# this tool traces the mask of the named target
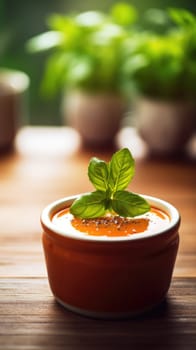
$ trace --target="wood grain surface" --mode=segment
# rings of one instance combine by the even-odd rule
[[[0,310],[1,317],[0,326],[0,343],[1,349],[49,349],[53,350],[60,349],[131,349],[133,345],[135,350],[150,347],[154,349],[194,349],[196,338],[195,332],[196,326],[195,292],[196,284],[196,278],[174,278],[167,299],[160,306],[149,313],[133,319],[117,321],[106,321],[90,319],[77,315],[64,309],[55,302],[50,292],[46,278],[12,278],[1,281],[1,294],[3,290],[3,295],[1,299]]]
[[[167,299],[160,306],[149,313],[131,320],[111,321],[92,320],[75,314],[64,309],[55,302],[48,285],[47,277],[41,242],[40,214],[44,206],[57,199],[66,196],[92,190],[86,171],[89,160],[94,155],[108,161],[113,150],[99,150],[95,151],[82,149],[78,135],[72,130],[68,128],[39,128],[34,127],[21,130],[16,140],[15,151],[0,155],[0,350],[18,350],[95,349],[178,349],[191,350],[196,348],[196,190],[196,169],[194,159],[187,156],[181,156],[170,159],[159,159],[146,156],[143,144],[133,134],[131,130],[121,134],[118,139],[117,147],[130,146],[131,151],[136,155],[136,174],[130,187],[132,191],[159,197],[170,202],[178,208],[182,219],[180,231],[180,245],[172,282]]]

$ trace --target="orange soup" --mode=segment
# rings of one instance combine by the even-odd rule
[[[154,233],[163,229],[167,227],[170,221],[169,217],[166,213],[161,210],[151,206],[151,210],[143,215],[139,216],[135,218],[125,218],[117,215],[113,215],[109,214],[103,217],[98,218],[94,219],[82,219],[74,217],[69,211],[69,208],[64,209],[56,213],[52,218],[52,222],[59,227],[62,231],[67,232],[74,234],[82,233],[86,235],[96,236],[117,237],[123,237],[141,233]]]

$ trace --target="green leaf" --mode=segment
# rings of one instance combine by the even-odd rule
[[[97,191],[82,196],[75,200],[71,206],[70,211],[74,216],[86,219],[99,217],[105,215],[106,211],[112,212],[114,211],[120,215],[126,217],[132,217],[140,215],[148,211],[150,208],[149,204],[141,196],[124,190],[128,185],[134,174],[134,160],[130,151],[126,148],[124,148],[114,154],[111,160],[108,164],[104,161],[94,157],[90,161],[88,168],[88,175],[90,180],[95,187]]]
[[[63,36],[62,33],[55,31],[49,31],[42,34],[36,36],[28,40],[27,44],[26,45],[27,50],[32,53],[40,52],[51,49],[58,46],[62,44],[63,40]]]
[[[41,86],[41,94],[45,97],[51,98],[53,96],[57,93],[58,87],[59,86],[63,87],[66,75],[67,75],[67,67],[69,66],[69,62],[73,60],[72,56],[69,54],[65,52],[56,52],[52,55],[51,55],[46,64],[44,75]]]
[[[114,154],[109,164],[109,186],[110,188],[112,193],[115,193],[116,191],[123,190],[127,187],[133,177],[135,168],[134,167],[134,160],[130,152],[127,148],[124,148]]]
[[[168,12],[172,20],[178,25],[183,26],[181,27],[188,26],[195,26],[196,24],[196,18],[193,13],[185,9],[177,8],[170,8],[169,7]]]
[[[71,86],[73,86],[79,84],[79,83],[89,79],[91,75],[93,70],[93,66],[92,62],[88,56],[83,55],[79,55],[79,53],[76,54],[78,55],[73,55],[72,61],[70,62],[69,63],[69,67],[67,77],[67,83]]]
[[[102,160],[100,160],[95,157],[93,158],[92,158],[89,164],[88,171],[88,175],[90,180],[97,190],[102,191],[106,191],[108,187],[108,168],[106,162]]]
[[[147,201],[142,197],[134,193],[133,193],[126,191],[117,191],[114,195],[112,201],[112,206],[113,210],[121,216],[126,217],[133,217],[144,214],[146,212],[150,210],[150,207]]]
[[[113,6],[111,12],[112,16],[116,22],[124,26],[132,24],[136,21],[138,16],[137,11],[135,7],[126,3],[120,2],[122,3],[118,3]]]
[[[87,27],[97,27],[104,23],[105,18],[104,14],[98,11],[85,11],[87,12],[80,13],[80,14],[76,16],[76,21],[80,26]]]
[[[106,211],[106,196],[105,192],[101,191],[96,191],[89,194],[84,195],[74,201],[70,208],[70,211],[74,216],[79,217],[85,219],[90,218],[94,218],[99,217],[104,215]]]

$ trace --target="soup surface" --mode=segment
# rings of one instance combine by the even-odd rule
[[[96,236],[117,237],[123,237],[141,233],[154,233],[163,229],[167,227],[170,221],[169,217],[166,213],[161,210],[151,206],[151,210],[145,214],[134,218],[127,218],[121,217],[117,215],[106,215],[106,216],[94,219],[82,219],[74,217],[69,211],[69,208],[66,208],[58,212],[53,216],[52,220],[53,224],[57,225],[63,232],[78,235],[78,233],[82,233],[86,235]]]

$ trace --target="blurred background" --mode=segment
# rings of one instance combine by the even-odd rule
[[[107,146],[113,144],[118,131],[125,127],[134,128],[152,153],[171,155],[183,151],[196,128],[196,2],[192,0],[150,0],[144,1],[140,0],[120,2],[110,0],[100,1],[60,1],[42,0],[28,1],[0,0],[0,119],[1,123],[0,146],[4,147],[13,142],[18,126],[25,125],[50,126],[69,125],[78,132],[84,145],[92,147],[97,146]],[[9,71],[5,73],[5,69],[22,72],[24,75],[11,75]],[[28,98],[23,98],[23,92]],[[156,124],[156,133],[153,132]]]
[[[29,75],[31,83],[29,93],[29,113],[27,123],[33,125],[57,125],[62,124],[59,107],[59,93],[54,97],[49,99],[43,98],[40,93],[40,86],[43,74],[47,52],[36,54],[31,54],[26,50],[25,45],[28,39],[47,30],[46,19],[50,14],[55,13],[67,14],[73,12],[95,10],[108,11],[112,5],[117,2],[110,0],[98,1],[86,0],[82,1],[78,0],[66,1],[58,0],[54,1],[50,0],[36,0],[32,1],[24,0],[17,1],[13,0],[0,0],[0,66],[21,70]],[[142,20],[143,13],[150,8],[158,8],[163,9],[167,7],[180,7],[191,10],[195,13],[196,9],[196,4],[195,0],[136,0],[125,2],[135,6]]]

